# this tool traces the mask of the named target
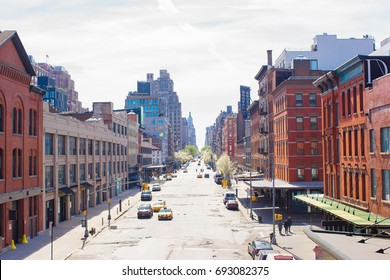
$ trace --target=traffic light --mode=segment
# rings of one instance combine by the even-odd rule
[[[280,221],[278,220],[282,220],[282,214],[275,214],[275,220]]]

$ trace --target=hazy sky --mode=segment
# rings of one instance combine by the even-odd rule
[[[167,69],[173,80],[182,105],[183,116],[188,117],[188,112],[192,113],[197,135],[197,142],[199,149],[204,145],[205,127],[212,125],[220,111],[231,105],[236,113],[240,85],[251,86],[253,99],[257,98],[257,85],[254,75],[267,62],[266,49],[273,49],[273,62],[279,56],[284,48],[308,51],[315,35],[324,33],[335,34],[340,38],[361,37],[365,34],[373,35],[378,46],[380,41],[390,36],[389,30],[390,0],[365,1],[357,0],[265,0],[124,0],[0,0],[0,30],[16,30],[29,54],[38,62],[44,62],[48,54],[50,64],[64,66],[71,75],[84,107],[92,108],[92,102],[112,101],[115,109],[123,108],[128,91],[136,91],[137,81],[146,81],[146,73],[154,73],[157,79],[160,69]]]

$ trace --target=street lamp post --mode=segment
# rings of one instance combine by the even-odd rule
[[[250,174],[249,172],[250,176],[250,217],[253,221],[252,203],[252,194],[253,196],[252,191],[252,173],[250,168]]]
[[[85,224],[85,228],[84,237],[85,239],[88,238],[89,235],[88,230],[88,225],[87,214],[87,210],[84,210]]]
[[[110,222],[111,218],[110,209],[111,208],[110,205],[110,197],[108,197],[107,201],[108,199],[108,224],[110,227]]]
[[[273,227],[272,240],[272,244],[277,245],[275,230],[275,193],[276,195],[275,188],[275,182],[274,169],[274,165],[272,161],[271,163],[272,181],[272,189],[273,195],[272,193],[273,200],[272,198],[273,210]]]

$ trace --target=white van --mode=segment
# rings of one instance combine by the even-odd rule
[[[232,200],[236,200],[236,196],[234,192],[228,192],[224,194],[224,196],[223,203],[225,204],[228,202],[226,201]]]

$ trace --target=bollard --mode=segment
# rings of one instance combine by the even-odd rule
[[[122,212],[122,201],[120,198],[119,203],[119,212]]]
[[[16,250],[16,246],[15,245],[14,240],[11,240],[11,248],[12,250]]]
[[[130,206],[130,200],[128,198],[128,206]]]
[[[21,242],[23,244],[28,244],[27,237],[26,239],[26,234],[23,234],[23,236]]]
[[[102,216],[102,227],[104,224],[104,218]]]
[[[117,209],[117,216],[118,214],[118,207]]]

